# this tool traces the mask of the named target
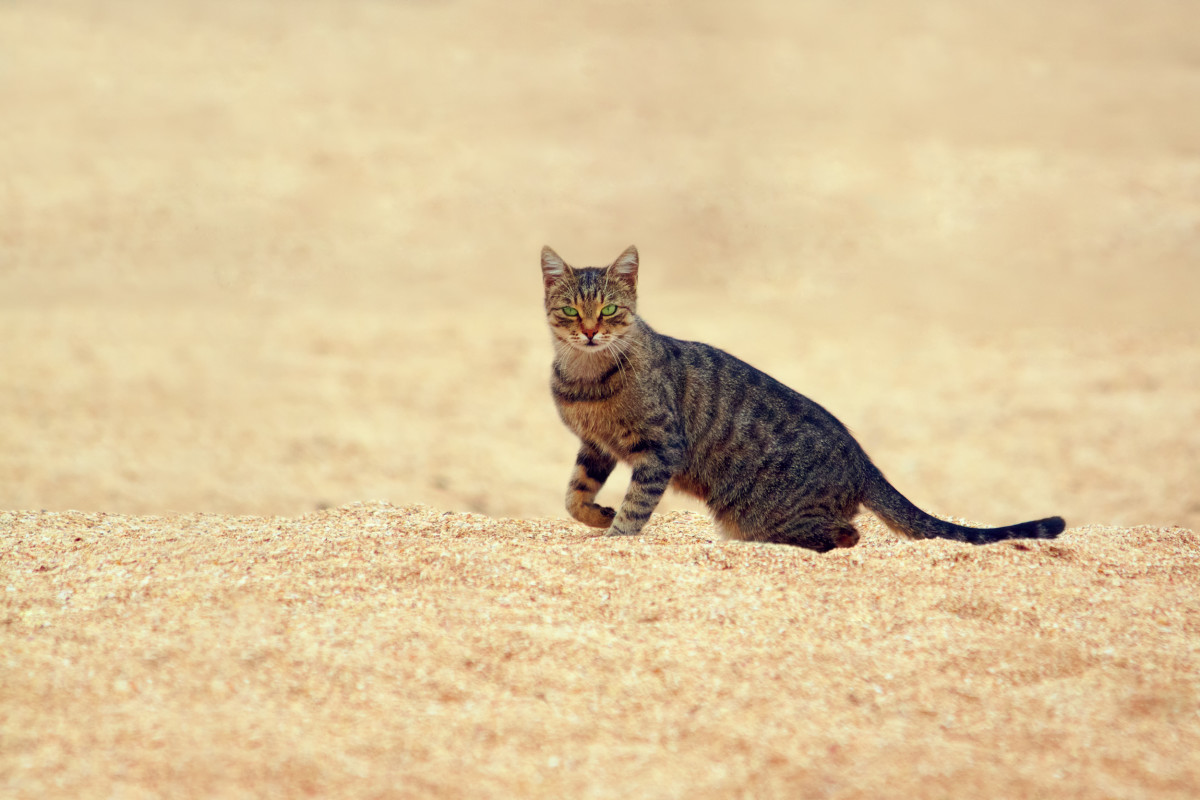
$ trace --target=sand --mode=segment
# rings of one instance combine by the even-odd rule
[[[1193,3],[955,3],[451,3],[18,0],[0,5],[0,797],[354,796],[919,796],[1190,797],[1200,794],[1197,580],[1200,518],[1200,63]],[[536,254],[547,243],[575,264],[603,264],[633,242],[642,252],[641,311],[661,331],[722,346],[824,404],[845,421],[900,490],[933,513],[993,525],[1061,513],[1071,527],[1059,541],[972,548],[945,542],[904,543],[864,515],[860,547],[829,555],[719,541],[697,504],[670,496],[641,539],[608,541],[566,519],[561,502],[575,447],[552,408]],[[618,503],[629,473],[619,470],[601,497]]]
[[[4,625],[4,783],[9,797],[196,796],[883,797],[1190,797],[1200,787],[1199,537],[1182,528],[1079,528],[1054,542],[1009,543],[981,548],[951,542],[899,543],[869,522],[862,546],[828,555],[779,546],[714,541],[708,520],[686,511],[659,516],[640,539],[597,538],[562,520],[522,521],[373,503],[320,512],[296,519],[207,515],[140,517],[74,512],[5,513],[3,561],[9,568]]]

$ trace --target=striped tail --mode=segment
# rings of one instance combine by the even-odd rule
[[[978,545],[1013,539],[1054,539],[1066,528],[1063,518],[1057,516],[995,528],[971,528],[939,519],[923,511],[914,505],[889,483],[879,470],[872,465],[873,474],[863,504],[877,515],[892,530],[910,539],[943,538]]]

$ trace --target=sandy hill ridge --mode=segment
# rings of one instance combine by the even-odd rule
[[[422,796],[564,797],[911,796],[1193,797],[1200,789],[1200,536],[1179,527],[1077,527],[1054,542],[1014,542],[979,548],[948,542],[902,542],[866,516],[859,548],[822,555],[784,547],[719,541],[705,517],[683,511],[656,516],[645,537],[610,541],[564,520],[504,520],[414,506],[358,504],[290,518],[195,515],[144,517],[72,512],[0,512],[3,607],[0,611],[0,793],[7,797]]]

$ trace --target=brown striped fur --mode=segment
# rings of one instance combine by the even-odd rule
[[[861,504],[872,510],[892,529],[911,539],[938,537],[980,544],[1015,538],[1054,538],[1066,527],[1057,516],[1000,528],[970,528],[940,520],[918,509],[890,485],[845,427],[824,408],[735,357],[706,344],[678,340],[655,332],[636,314],[639,255],[632,246],[608,267],[571,268],[548,246],[542,250],[545,308],[555,347],[551,388],[560,417],[582,441],[565,500],[572,517],[615,536],[639,534],[669,485],[706,501],[723,533],[733,538],[796,545],[819,551],[856,545],[860,536],[851,521]],[[597,505],[595,497],[619,460],[632,466],[632,479],[619,510]]]

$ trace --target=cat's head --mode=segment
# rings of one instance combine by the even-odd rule
[[[545,290],[545,307],[549,325],[557,341],[583,352],[599,353],[620,339],[634,323],[636,316],[636,289],[638,265],[638,251],[631,245],[608,267],[571,268],[550,247],[544,247],[540,256]]]

